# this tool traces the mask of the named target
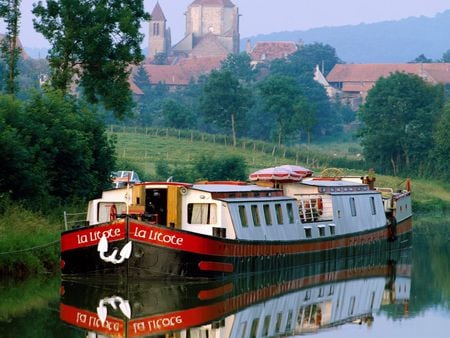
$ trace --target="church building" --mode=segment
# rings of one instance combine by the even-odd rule
[[[195,57],[210,57],[225,56],[231,53],[239,53],[240,38],[239,31],[239,12],[237,7],[229,0],[195,0],[188,6],[186,14],[186,30],[185,35],[179,42],[172,46],[171,45],[170,29],[166,27],[167,23],[163,12],[158,2],[156,4],[151,15],[151,19],[149,23],[149,57],[154,58],[158,53],[163,53],[169,56],[175,56],[188,58]]]

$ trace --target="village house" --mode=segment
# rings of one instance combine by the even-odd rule
[[[409,63],[405,64],[336,64],[325,79],[318,68],[316,70],[316,78],[325,88],[330,98],[338,99],[343,103],[349,106],[356,111],[360,105],[364,103],[369,90],[375,85],[376,81],[382,77],[387,77],[396,72],[402,72],[410,74],[414,74],[433,84],[450,84],[450,63]]]

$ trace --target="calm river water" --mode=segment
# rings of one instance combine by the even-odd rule
[[[385,251],[362,257],[345,257],[339,260],[310,265],[305,263],[293,270],[281,270],[272,275],[255,275],[233,280],[200,283],[176,284],[165,282],[155,282],[106,285],[101,281],[87,285],[76,283],[63,283],[57,278],[38,278],[20,282],[1,282],[0,287],[0,337],[149,337],[278,337],[282,336],[345,337],[422,337],[447,338],[450,334],[450,224],[434,226],[422,226],[414,231],[412,248],[400,251]]]

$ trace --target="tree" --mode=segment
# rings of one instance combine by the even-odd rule
[[[20,12],[20,6],[21,0],[0,0],[0,17],[3,17],[6,24],[6,34],[4,38],[1,42],[1,51],[2,57],[5,61],[7,67],[6,86],[6,92],[14,96],[17,91],[16,77],[19,74],[18,69],[18,63],[21,52],[21,49],[18,43],[20,20],[21,13]]]
[[[212,71],[205,84],[200,102],[200,109],[203,113],[206,121],[218,126],[226,129],[230,128],[232,135],[233,145],[236,146],[237,129],[245,122],[245,113],[249,110],[252,103],[251,93],[239,83],[238,79],[232,75],[230,71],[219,71]]]
[[[238,79],[247,83],[249,83],[255,79],[256,73],[253,67],[252,69],[250,56],[244,52],[239,54],[229,54],[226,59],[221,62],[221,71],[228,71],[234,76]]]
[[[444,95],[442,86],[436,86],[429,84],[416,75],[401,73],[395,73],[387,78],[382,78],[378,80],[373,88],[369,91],[366,102],[361,108],[359,117],[363,124],[361,131],[362,143],[366,159],[369,163],[385,172],[390,172],[396,175],[400,173],[407,174],[417,174],[422,166],[426,164],[429,152],[433,147],[433,127],[444,106]]]
[[[312,131],[315,126],[317,122],[316,117],[316,107],[312,104],[304,97],[300,97],[294,104],[293,108],[295,115],[295,119],[299,122],[299,126],[307,135],[307,143],[309,144],[311,143]]]
[[[196,123],[195,124],[196,119],[195,115],[185,106],[179,102],[172,99],[167,99],[163,105],[162,112],[165,124],[166,127],[182,129],[195,129]]]
[[[142,65],[141,65],[137,67],[136,71],[133,76],[133,80],[137,87],[139,87],[146,96],[150,93],[152,85],[150,81],[149,76],[145,69]]]
[[[211,181],[234,180],[242,181],[247,179],[247,168],[245,160],[243,157],[236,155],[226,155],[216,156],[209,154],[204,154],[195,160],[194,169],[194,174],[197,175],[196,179],[205,179]]]
[[[281,145],[287,136],[295,130],[299,125],[299,121],[295,118],[296,114],[294,107],[302,94],[294,78],[286,76],[276,75],[267,78],[262,82],[258,86],[260,96],[264,105],[264,109],[275,116],[276,123],[277,139],[278,145]]]
[[[0,192],[10,191],[14,198],[32,201],[40,205],[55,199],[60,202],[66,202],[75,199],[93,198],[108,186],[110,173],[115,161],[114,144],[106,135],[105,128],[97,113],[89,109],[87,105],[59,92],[48,92],[46,93],[37,93],[30,99],[24,103],[0,97],[0,119],[1,123],[0,134],[1,143],[0,152],[2,159],[2,179],[0,186]]]
[[[443,54],[442,58],[442,62],[449,63],[450,63],[450,49],[448,50]]]
[[[427,58],[424,54],[420,54],[420,55],[410,62],[408,63],[431,63],[434,61],[431,59]]]
[[[279,74],[293,76],[295,77],[307,73],[313,74],[316,66],[319,66],[323,71],[325,77],[335,65],[342,62],[337,55],[335,49],[331,46],[327,44],[317,43],[307,44],[299,48],[296,52],[292,54],[286,60],[278,59],[271,63],[271,74]]]
[[[87,100],[92,103],[102,102],[106,108],[115,112],[116,116],[123,117],[129,112],[132,104],[132,98],[128,82],[130,64],[136,64],[143,60],[140,45],[144,35],[139,31],[141,20],[149,20],[149,15],[145,12],[142,0],[101,1],[79,0],[47,0],[46,6],[40,1],[33,7],[33,13],[37,18],[33,20],[35,29],[46,37],[52,46],[48,57],[51,69],[51,84],[53,88],[67,92],[74,81],[80,85]]]
[[[432,164],[429,168],[431,172],[435,173],[436,177],[440,177],[443,181],[450,181],[450,110],[450,105],[448,103],[441,116],[437,121],[433,135],[434,142],[434,146],[432,150],[429,163]]]

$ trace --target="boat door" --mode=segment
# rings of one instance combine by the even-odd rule
[[[145,209],[145,213],[148,218],[150,223],[157,225],[167,226],[167,188],[152,188],[150,189],[146,189],[145,200],[146,200]]]

